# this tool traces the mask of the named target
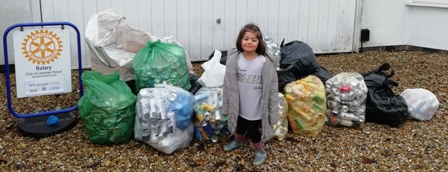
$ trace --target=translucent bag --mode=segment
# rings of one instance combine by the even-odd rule
[[[85,33],[85,40],[89,48],[91,57],[93,64],[100,66],[112,68],[121,68],[131,70],[133,70],[132,61],[136,53],[145,46],[147,41],[155,41],[159,39],[158,37],[149,34],[143,31],[135,29],[131,26],[127,24],[125,16],[116,14],[110,9],[99,12],[91,17],[86,26]],[[172,39],[175,36],[171,33],[169,33],[159,40],[178,45],[184,47],[181,43]],[[185,50],[187,65],[190,74],[195,74],[193,70],[191,62],[188,55],[188,52]]]
[[[349,73],[345,72],[337,75],[326,81],[327,105],[327,116],[330,124],[335,125],[339,125],[358,128],[363,126],[365,119],[366,100],[368,91],[367,87],[365,83],[362,75],[356,72]]]
[[[159,40],[153,42],[148,42],[146,46],[139,51],[135,56],[132,62],[134,68],[136,80],[136,86],[138,91],[143,88],[147,88],[154,87],[154,84],[161,83],[165,82],[171,85],[180,87],[186,90],[189,90],[191,86],[189,80],[189,76],[187,64],[185,58],[185,52],[184,48],[174,44],[163,42]]]
[[[277,136],[278,140],[283,140],[288,132],[288,118],[287,120],[288,105],[286,100],[283,94],[282,93],[278,93],[279,97],[279,105],[278,103],[279,108],[279,112],[278,123],[273,126],[274,130],[274,134]]]
[[[168,85],[164,84],[156,84],[154,88],[146,88],[141,90],[137,96],[137,100],[136,111],[134,135],[136,139],[147,143],[158,150],[163,152],[169,154],[176,150],[187,147],[193,138],[193,125],[191,119],[193,112],[194,98],[191,93],[178,87]]]
[[[195,101],[194,110],[196,115],[195,126],[204,130],[207,134],[209,139],[213,142],[218,142],[218,136],[221,132],[226,130],[227,118],[221,114],[222,99],[223,87],[201,87],[195,95]]]
[[[308,77],[289,83],[285,87],[285,97],[288,103],[288,120],[291,128],[294,133],[301,134],[308,136],[317,136],[320,132],[325,122],[326,102],[324,85],[319,78],[313,75],[309,75]]]
[[[104,75],[98,72],[87,71],[83,73],[82,78],[83,83],[87,88],[84,94],[78,102],[78,107],[81,119],[86,127],[87,133],[90,141],[94,143],[105,144],[117,144],[126,142],[132,139],[134,125],[135,111],[135,104],[136,96],[131,91],[124,81],[119,80],[119,72],[109,75]]]

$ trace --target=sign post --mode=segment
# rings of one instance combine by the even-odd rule
[[[4,51],[7,101],[7,106],[10,113],[19,118],[25,118],[19,125],[19,131],[22,135],[36,137],[44,137],[62,132],[70,129],[75,126],[77,122],[76,118],[70,112],[77,108],[77,103],[73,107],[57,110],[44,112],[40,112],[36,114],[22,114],[15,112],[12,106],[8,55],[7,38],[9,32],[13,30],[14,54],[16,69],[16,85],[18,98],[66,93],[72,91],[71,76],[70,36],[69,31],[65,26],[69,26],[75,30],[77,34],[78,60],[79,86],[79,97],[83,96],[83,90],[81,77],[82,73],[81,47],[80,40],[80,33],[78,29],[74,24],[67,22],[44,22],[42,23],[23,23],[13,25],[7,28],[3,36],[3,45]],[[35,26],[42,26],[41,28],[30,28]],[[45,28],[44,26],[61,26]]]

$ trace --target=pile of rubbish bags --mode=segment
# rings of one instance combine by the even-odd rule
[[[213,51],[209,60],[201,65],[205,72],[200,77],[194,74],[187,52],[181,44],[168,38],[159,39],[144,32],[133,29],[124,22],[124,17],[114,14],[110,9],[99,13],[90,20],[86,30],[86,40],[93,55],[93,60],[100,64],[111,68],[120,67],[132,70],[136,84],[131,85],[123,80],[118,72],[108,75],[93,71],[85,71],[81,78],[86,89],[84,95],[78,102],[79,111],[90,141],[99,144],[118,144],[125,143],[134,138],[145,143],[166,154],[188,147],[194,137],[201,141],[218,142],[219,137],[231,135],[227,126],[227,117],[222,115],[221,111],[226,57],[226,51]],[[392,89],[399,84],[392,79],[394,72],[387,72],[391,67],[386,62],[376,69],[366,73],[344,72],[333,76],[323,67],[318,64],[312,49],[305,43],[297,40],[278,45],[267,35],[263,40],[275,62],[279,84],[279,122],[272,126],[278,140],[284,140],[289,130],[296,134],[314,137],[318,135],[325,125],[360,128],[368,121],[393,127],[398,127],[410,118],[421,120],[430,120],[437,111],[439,104],[436,96],[429,91],[421,88],[407,89],[400,94],[395,94]]]

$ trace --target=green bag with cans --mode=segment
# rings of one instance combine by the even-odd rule
[[[153,84],[166,82],[167,84],[180,87],[186,90],[189,90],[191,86],[189,80],[188,66],[187,64],[185,50],[183,47],[171,43],[163,42],[159,40],[153,42],[148,42],[146,46],[139,51],[137,53],[134,57],[132,62],[135,74],[136,86],[137,92],[143,88],[151,88],[155,86]]]
[[[120,74],[118,72],[108,75],[103,75],[102,73],[94,71],[85,71],[81,77],[83,84],[87,87],[84,94],[78,102],[78,107],[81,119],[82,120],[87,131],[88,137],[91,142],[99,144],[118,144],[127,142],[133,138],[135,113],[135,107],[136,97],[132,92],[125,82],[119,79]]]

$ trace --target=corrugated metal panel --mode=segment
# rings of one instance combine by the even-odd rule
[[[300,40],[309,44],[316,53],[330,53],[355,51],[354,30],[356,26],[355,17],[357,0],[285,0],[279,1],[263,0],[132,0],[42,0],[43,16],[43,21],[69,21],[77,25],[82,33],[90,17],[102,10],[111,9],[117,14],[126,16],[127,22],[134,28],[148,32],[158,37],[162,37],[170,33],[174,33],[174,38],[183,44],[189,53],[192,61],[205,61],[214,49],[226,49],[234,47],[236,37],[240,28],[247,23],[251,22],[259,25],[265,35],[269,36],[280,43],[283,38],[287,41]],[[86,48],[83,39],[83,57],[88,60],[89,53]],[[71,47],[74,52],[76,47]]]

